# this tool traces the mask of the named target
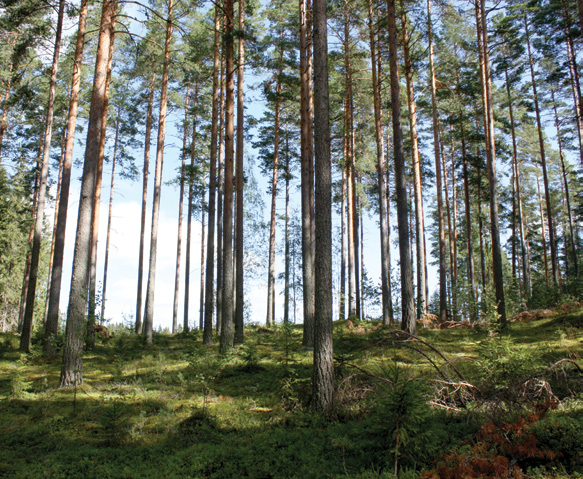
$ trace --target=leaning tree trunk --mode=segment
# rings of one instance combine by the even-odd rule
[[[225,0],[225,19],[226,23],[225,36],[226,86],[225,117],[224,201],[223,226],[223,258],[222,262],[223,278],[223,288],[222,323],[220,339],[220,351],[224,353],[233,346],[234,338],[233,330],[234,322],[234,304],[233,237],[233,177],[234,155],[234,86],[235,82],[234,75],[234,41],[233,37],[234,25],[234,9],[233,0]]]
[[[32,331],[37,279],[41,248],[42,233],[44,221],[44,207],[46,194],[48,175],[53,122],[55,97],[57,76],[65,2],[64,0],[60,0],[58,14],[49,90],[49,94],[46,117],[46,123],[43,142],[43,148],[38,198],[36,210],[35,226],[31,254],[31,259],[26,301],[26,306],[20,343],[20,351],[29,352]]]
[[[99,148],[101,135],[105,134],[102,121],[105,104],[105,95],[107,84],[110,45],[113,41],[115,26],[115,15],[117,8],[117,0],[105,0],[103,5],[90,110],[82,181],[79,204],[79,210],[73,262],[73,270],[70,291],[60,383],[61,388],[71,387],[82,384],[82,374],[83,370],[82,353],[86,328],[87,294],[90,254],[90,237],[95,182],[99,160]]]
[[[242,344],[244,340],[244,227],[244,78],[245,44],[244,33],[245,25],[244,20],[245,0],[239,0],[239,30],[240,34],[238,46],[237,85],[237,131],[236,164],[236,207],[235,238],[235,326],[234,344]]]
[[[315,119],[314,123],[315,155],[315,206],[317,213],[315,217],[315,282],[314,353],[313,376],[313,403],[316,410],[329,411],[333,408],[334,394],[333,345],[332,330],[332,245],[331,222],[331,195],[332,191],[331,174],[328,78],[327,28],[326,21],[326,0],[314,0],[313,10],[314,32],[313,36],[314,48],[314,103]]]
[[[405,161],[403,147],[403,137],[400,114],[400,91],[398,67],[398,52],[395,5],[395,0],[387,0],[389,45],[392,117],[393,125],[395,173],[395,180],[397,204],[397,212],[399,243],[399,249],[401,265],[401,305],[402,311],[401,328],[413,334],[416,327],[413,276],[409,242],[408,209],[407,188],[405,172]]]
[[[158,230],[159,213],[160,205],[165,133],[168,93],[169,62],[173,23],[173,0],[169,0],[168,5],[168,18],[166,24],[166,35],[161,94],[157,143],[156,166],[153,204],[149,267],[149,272],[146,296],[146,304],[144,322],[144,335],[148,344],[151,344],[153,339],[153,325],[154,303],[157,250]]]

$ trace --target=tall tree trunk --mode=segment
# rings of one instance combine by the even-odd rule
[[[40,180],[40,172],[37,168],[35,171],[35,181],[34,192],[32,200],[31,218],[32,218],[29,230],[28,245],[28,251],[26,260],[21,295],[18,323],[18,332],[21,333],[23,328],[26,305],[27,294],[30,274],[32,247],[35,229],[35,221],[38,201]]]
[[[439,236],[439,286],[439,315],[442,321],[447,320],[447,296],[446,257],[445,232],[442,191],[442,176],[440,156],[440,147],[438,117],[436,93],[436,84],[434,60],[433,49],[433,35],[431,15],[431,1],[427,0],[428,18],[428,34],[430,63],[431,85],[432,113],[434,148],[434,154],[436,177],[436,186],[437,208]]]
[[[492,99],[490,65],[488,50],[488,41],[485,4],[484,0],[477,0],[476,7],[478,43],[482,89],[482,97],[484,109],[484,124],[486,132],[486,155],[487,159],[490,201],[490,221],[492,249],[492,262],[496,302],[501,327],[505,328],[507,323],[505,301],[502,262],[502,253],[500,241],[498,210],[496,164],[495,137],[494,117]]]
[[[36,209],[35,228],[32,245],[30,269],[23,325],[20,343],[20,351],[29,352],[32,332],[36,287],[41,249],[42,232],[44,221],[44,208],[48,176],[54,109],[57,76],[65,2],[60,0],[58,14],[49,90],[49,94],[46,117],[46,123],[43,142],[43,148],[37,208]]]
[[[345,129],[344,136],[344,156],[346,183],[346,198],[347,202],[346,213],[347,237],[348,278],[348,316],[356,316],[356,286],[354,238],[355,234],[354,227],[354,195],[353,191],[354,185],[353,179],[354,171],[352,161],[350,157],[350,136],[349,103],[346,95],[344,102],[344,125]]]
[[[314,93],[315,129],[314,133],[315,145],[315,207],[317,212],[315,225],[316,229],[315,242],[316,251],[315,258],[315,292],[313,388],[313,403],[316,410],[330,411],[333,406],[334,395],[333,343],[332,332],[332,245],[331,222],[331,194],[332,190],[331,175],[329,108],[326,0],[314,0],[313,11],[314,31],[313,35],[314,49]]]
[[[148,344],[151,344],[153,339],[153,328],[154,302],[156,267],[159,213],[160,205],[165,133],[168,93],[169,62],[173,23],[173,0],[168,0],[168,15],[166,23],[166,34],[160,104],[159,121],[157,144],[155,179],[152,216],[152,223],[149,262],[149,271],[146,296],[146,303],[144,321],[144,335]]]
[[[226,101],[225,94],[225,81],[224,58],[221,67],[221,79],[220,96],[221,102],[219,128],[218,176],[217,213],[217,286],[217,311],[216,326],[217,332],[220,336],[222,328],[223,296],[223,264],[224,260],[223,249],[224,239],[223,235],[224,213],[224,156],[225,150],[224,137],[225,107]]]
[[[144,146],[144,158],[143,175],[142,198],[139,256],[138,265],[138,274],[137,297],[135,325],[135,330],[138,335],[142,332],[142,302],[143,276],[144,270],[143,266],[145,241],[145,229],[147,209],[147,195],[149,168],[149,158],[151,139],[151,133],[153,117],[153,108],[155,81],[156,74],[152,72],[152,77],[150,82],[149,89]]]
[[[112,159],[112,167],[110,188],[110,192],[106,240],[104,266],[102,289],[100,322],[102,323],[105,319],[105,310],[107,286],[109,257],[112,218],[115,171],[118,147],[120,122],[119,118],[120,110],[118,107],[118,115],[116,123],[116,129],[113,154]]]
[[[102,120],[105,104],[110,45],[113,41],[115,26],[115,15],[117,8],[117,0],[105,0],[103,4],[90,111],[82,182],[80,196],[71,285],[70,289],[62,367],[60,381],[60,388],[69,387],[81,384],[83,367],[82,352],[86,329],[85,318],[87,307],[87,290],[90,254],[90,234],[96,174],[99,161],[99,146],[101,135],[105,134]]]
[[[220,3],[215,4],[214,35],[213,70],[211,129],[210,162],[208,216],[208,237],[206,258],[205,311],[203,334],[203,344],[212,344],[212,324],[215,301],[214,295],[215,243],[215,222],[217,206],[217,149],[220,97],[219,77],[221,72],[220,59],[221,31],[221,18]]]
[[[234,149],[234,86],[235,82],[234,75],[234,41],[233,37],[234,27],[234,11],[233,0],[225,0],[225,18],[226,26],[225,33],[226,85],[225,123],[224,196],[223,231],[223,288],[222,323],[220,341],[220,350],[224,353],[233,346],[234,306],[233,236],[233,183]]]
[[[506,90],[509,110],[512,144],[513,175],[514,189],[516,196],[516,209],[520,235],[519,239],[522,270],[523,287],[528,299],[532,294],[530,283],[530,268],[527,268],[526,248],[525,244],[526,240],[525,238],[524,217],[522,207],[521,191],[520,172],[518,161],[518,157],[515,127],[513,101],[511,93],[507,69],[505,69],[505,76]]]
[[[565,204],[567,211],[569,230],[569,240],[572,257],[574,278],[578,278],[578,262],[575,236],[570,199],[568,182],[564,156],[562,138],[557,110],[557,106],[555,100],[555,92],[553,88],[551,88],[551,97],[555,120],[555,125],[557,132],[557,137],[563,182],[565,200]]]
[[[185,178],[186,172],[186,148],[187,144],[189,96],[190,92],[189,85],[187,85],[184,108],[185,112],[183,138],[181,166],[180,178],[179,197],[177,243],[175,270],[174,299],[173,306],[173,312],[172,333],[175,334],[178,329],[178,308],[179,300],[180,278],[181,255],[182,245],[182,228]]]
[[[425,238],[423,203],[420,160],[418,141],[416,107],[413,83],[413,70],[410,55],[408,25],[406,11],[403,0],[401,0],[401,9],[402,39],[406,81],[410,132],[411,140],[414,192],[415,210],[415,227],[417,270],[417,317],[427,313],[428,300],[427,299],[427,284]]]
[[[449,275],[450,281],[450,309],[453,322],[456,320],[456,315],[455,302],[456,304],[455,277],[455,242],[457,241],[452,215],[452,209],[450,205],[450,194],[448,182],[448,171],[445,157],[444,142],[440,132],[440,143],[443,179],[444,194],[446,207],[445,211],[447,223],[447,228],[450,265]],[[452,187],[452,196],[455,196],[455,183]]]
[[[9,77],[6,81],[4,96],[2,102],[2,115],[0,119],[0,165],[2,156],[1,155],[3,143],[3,139],[6,128],[7,122],[8,105],[8,101],[10,93],[12,78],[13,63],[11,61],[8,70]],[[16,37],[13,42],[16,43]]]
[[[183,321],[183,332],[189,332],[189,309],[190,287],[191,239],[193,205],[194,189],[193,180],[192,176],[189,180],[188,198],[187,229],[186,249],[185,282],[184,310]],[[196,151],[197,129],[197,122],[198,94],[199,86],[197,80],[194,88],[193,111],[193,127],[191,143],[190,160],[190,164],[191,172],[194,171]],[[212,341],[212,322],[210,326]],[[215,163],[215,170],[214,174],[216,175],[216,160]],[[209,242],[211,240],[209,230]],[[212,309],[211,311],[211,322],[212,320]],[[215,156],[216,154],[216,145],[215,147]],[[211,287],[211,296],[213,291]],[[199,325],[201,329],[204,327]]]
[[[113,57],[113,40],[109,47],[109,53],[108,66],[104,104],[102,119],[102,134],[99,140],[99,162],[97,170],[91,232],[90,274],[89,283],[89,292],[86,345],[88,349],[93,349],[95,345],[96,302],[98,240],[102,185],[104,156],[105,156],[106,133],[111,78]]]
[[[478,213],[479,225],[480,253],[481,279],[482,285],[482,297],[486,286],[486,262],[485,258],[484,235],[484,229],[483,222],[484,218],[482,210],[482,194],[481,169],[479,168],[477,169],[478,177]],[[479,158],[479,149],[477,155]]]
[[[310,49],[309,45],[310,31],[308,17],[308,9],[307,0],[299,0],[300,44],[300,78],[301,100],[300,108],[301,128],[301,201],[302,223],[302,249],[303,297],[304,320],[303,325],[303,345],[309,347],[314,346],[314,322],[315,294],[313,217],[312,198],[314,194],[313,189],[313,135],[312,131],[311,86]]]
[[[239,0],[238,12],[239,16],[239,32],[237,76],[237,137],[236,160],[236,196],[235,249],[235,333],[234,342],[241,345],[244,340],[244,79],[245,45],[244,33],[245,29],[245,0]]]
[[[281,81],[283,58],[283,45],[280,50],[279,65],[276,83],[276,105],[274,123],[274,140],[273,163],[273,171],[271,189],[271,212],[270,223],[269,246],[268,271],[267,308],[266,323],[267,327],[275,323],[275,264],[276,242],[276,223],[277,215],[276,210],[279,161],[279,138],[281,106]],[[284,40],[283,29],[282,31],[282,41]]]
[[[289,162],[290,151],[289,150],[289,135],[288,124],[286,120],[286,140],[285,189],[285,252],[284,283],[284,324],[289,324],[290,285],[290,236],[289,232],[290,214],[290,185]]]
[[[204,325],[205,290],[205,220],[205,212],[206,208],[205,201],[205,192],[204,189],[202,193],[201,210],[201,265],[200,287],[199,298],[199,329],[203,331]]]
[[[555,231],[553,221],[553,215],[551,202],[545,150],[544,146],[543,127],[540,112],[537,88],[534,69],[534,64],[531,52],[530,35],[526,12],[523,12],[523,16],[526,40],[527,46],[528,60],[531,76],[534,105],[537,124],[540,157],[541,161],[547,214],[548,227],[551,256],[551,262],[553,282],[555,286],[561,286],[560,274],[559,270],[557,248],[555,240]]]
[[[400,89],[398,67],[398,52],[395,5],[395,0],[387,0],[390,68],[392,117],[393,125],[395,177],[397,204],[397,212],[399,239],[399,248],[401,267],[401,309],[402,313],[401,328],[413,334],[416,328],[415,315],[415,303],[414,296],[413,275],[409,243],[408,210],[407,188],[405,172],[405,161],[403,147],[403,137],[400,114]]]
[[[346,319],[346,239],[347,236],[346,231],[346,186],[346,169],[342,167],[341,204],[341,214],[340,219],[341,225],[340,270],[340,282],[339,315],[339,319],[342,320]]]
[[[545,274],[545,278],[548,284],[549,274],[547,248],[546,240],[545,221],[543,205],[540,186],[540,181],[537,175],[537,187],[538,193],[539,209],[541,229],[542,244],[543,252],[544,268]]]

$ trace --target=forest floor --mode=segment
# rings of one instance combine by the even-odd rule
[[[155,335],[153,345],[148,346],[128,328],[112,327],[109,340],[100,336],[95,349],[84,354],[84,385],[70,390],[57,390],[61,362],[42,359],[39,340],[30,355],[19,354],[17,336],[0,334],[0,477],[21,478],[316,478],[385,478],[394,477],[456,478],[487,477],[583,478],[583,307],[566,313],[531,315],[512,322],[502,334],[491,327],[420,328],[414,338],[372,322],[334,322],[337,389],[335,410],[327,416],[310,412],[311,352],[301,346],[301,326],[247,327],[245,343],[221,357],[216,346],[202,347],[200,333]]]

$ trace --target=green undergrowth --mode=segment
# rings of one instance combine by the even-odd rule
[[[0,477],[21,478],[49,477],[116,478],[372,478],[438,476],[450,457],[465,458],[464,451],[481,451],[482,459],[512,464],[529,477],[583,477],[583,383],[577,367],[583,367],[583,310],[527,322],[513,322],[503,333],[489,327],[418,330],[418,337],[405,340],[394,330],[363,321],[355,332],[343,322],[334,323],[337,402],[333,413],[324,415],[311,412],[311,353],[301,345],[301,327],[247,328],[245,343],[220,356],[217,346],[202,346],[200,333],[155,336],[150,347],[128,329],[117,327],[109,340],[103,339],[84,358],[84,385],[68,390],[58,389],[60,362],[43,360],[38,342],[29,356],[18,353],[18,337],[4,333],[0,339]],[[523,437],[514,430],[543,403],[549,411],[530,420]],[[497,431],[508,431],[511,423],[513,436],[506,435],[510,447],[503,448],[495,441]],[[516,455],[526,437],[534,457]],[[484,429],[493,435],[484,439]]]

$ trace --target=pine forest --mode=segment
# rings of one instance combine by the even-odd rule
[[[583,478],[583,202],[583,0],[0,0],[0,422],[0,477],[357,478]]]

